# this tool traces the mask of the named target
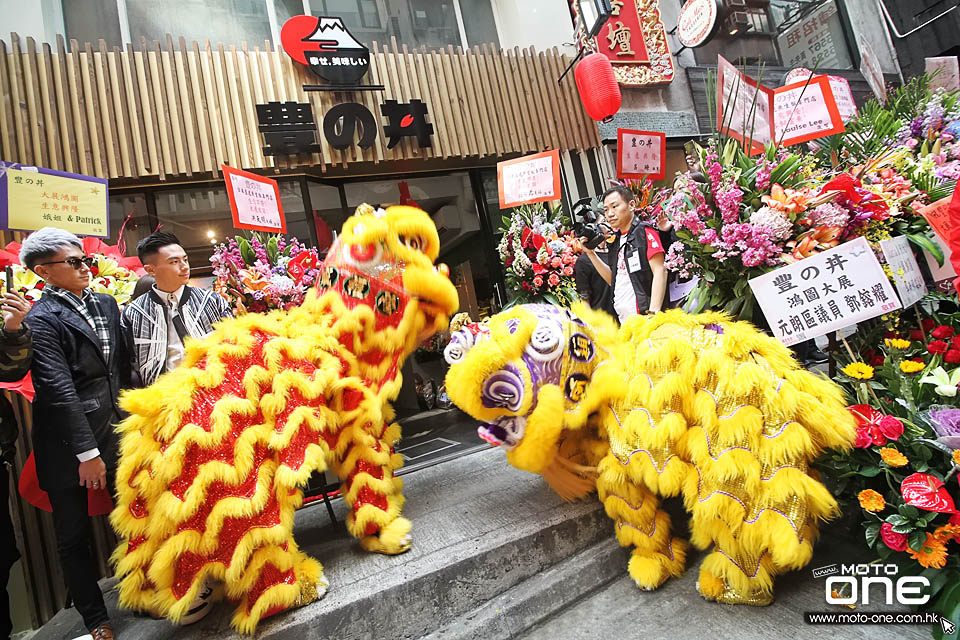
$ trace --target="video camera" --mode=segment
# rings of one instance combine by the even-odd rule
[[[611,231],[609,227],[603,220],[601,213],[593,206],[593,197],[586,197],[577,201],[572,208],[573,228],[576,236],[586,238],[584,245],[589,249],[593,249],[600,245]]]

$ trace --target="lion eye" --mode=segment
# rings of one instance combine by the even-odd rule
[[[401,236],[400,239],[401,243],[410,248],[416,251],[420,251],[424,245],[420,237],[414,236]]]

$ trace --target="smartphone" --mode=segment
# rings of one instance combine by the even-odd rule
[[[13,290],[14,271],[12,266],[8,265],[5,269],[5,286],[7,292],[12,292]]]

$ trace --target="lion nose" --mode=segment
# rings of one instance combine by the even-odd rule
[[[445,277],[449,279],[449,267],[444,263],[438,263],[435,267],[436,271]]]

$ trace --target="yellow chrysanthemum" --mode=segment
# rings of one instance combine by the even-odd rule
[[[958,449],[953,451],[952,456],[953,463],[958,466],[960,466],[960,449]]]
[[[843,373],[852,378],[867,380],[873,378],[874,368],[862,362],[854,362],[849,364],[842,369]]]
[[[919,372],[925,368],[925,364],[918,362],[910,360],[905,360],[900,363],[899,367],[901,371],[908,374],[913,373]]]
[[[926,539],[919,550],[915,550],[911,547],[908,547],[909,555],[922,566],[928,568],[932,567],[938,569],[944,567],[946,563],[947,555],[945,543],[933,534],[927,532]]]
[[[901,467],[907,465],[909,461],[903,454],[896,449],[891,447],[883,447],[879,452],[884,463],[892,467]]]
[[[861,506],[864,510],[872,512],[878,512],[884,510],[886,505],[885,500],[881,494],[871,489],[862,490],[858,495],[858,499]]]
[[[886,339],[885,342],[886,346],[889,347],[903,350],[909,348],[911,344],[911,342],[907,340],[900,339],[894,338],[896,339]]]

